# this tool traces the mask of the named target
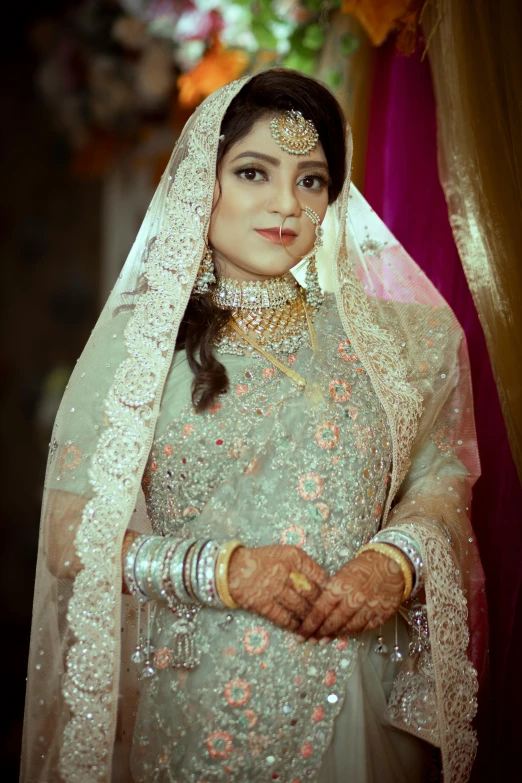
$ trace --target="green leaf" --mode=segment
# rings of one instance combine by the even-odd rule
[[[359,40],[356,36],[351,33],[347,33],[342,36],[340,43],[341,52],[344,56],[348,56],[356,52],[359,48],[360,44]]]
[[[270,51],[276,50],[277,46],[277,39],[270,29],[263,24],[255,21],[252,25],[252,32],[261,48]]]
[[[313,11],[318,11],[320,10],[323,3],[323,0],[304,0],[303,4],[308,10]]]
[[[324,74],[324,78],[329,87],[334,91],[339,89],[342,83],[342,73],[337,69],[331,68]]]
[[[307,26],[303,37],[303,45],[307,48],[316,51],[322,47],[324,42],[324,30],[317,24],[312,24]]]
[[[295,51],[291,51],[283,60],[283,66],[299,71],[308,75],[313,75],[316,67],[316,57],[309,52],[307,56]]]

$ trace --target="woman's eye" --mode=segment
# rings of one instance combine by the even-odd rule
[[[312,190],[319,190],[328,185],[325,179],[321,176],[312,175],[308,175],[301,180],[301,183],[305,189]]]
[[[250,168],[240,170],[236,173],[240,177],[248,181],[255,182],[263,180],[264,172],[260,171],[261,170]]]

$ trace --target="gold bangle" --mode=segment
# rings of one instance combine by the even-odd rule
[[[412,569],[409,560],[406,555],[390,544],[377,542],[374,543],[370,542],[359,549],[356,556],[365,551],[376,551],[395,561],[400,568],[404,578],[405,586],[401,601],[404,602],[408,598],[412,591],[413,583]]]
[[[216,588],[220,599],[227,608],[234,609],[239,608],[239,604],[235,602],[230,594],[228,584],[228,569],[231,557],[236,550],[244,545],[240,540],[234,539],[223,544],[220,548],[216,559],[215,574]]]

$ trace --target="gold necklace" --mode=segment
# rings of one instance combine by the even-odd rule
[[[236,316],[233,314],[231,321],[229,323],[230,327],[237,333],[250,345],[268,360],[272,364],[294,382],[300,389],[304,389],[307,383],[305,378],[276,358],[274,355],[270,353],[254,339],[238,324]],[[310,318],[307,305],[303,295],[301,298],[304,309],[305,315],[310,336],[312,350],[315,351],[317,343],[315,330]]]

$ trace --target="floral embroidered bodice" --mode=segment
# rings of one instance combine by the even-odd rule
[[[314,354],[306,342],[289,361],[309,382],[303,393],[257,354],[234,360],[233,370],[227,365],[231,357],[220,356],[229,369],[230,389],[207,412],[198,415],[191,409],[189,389],[177,391],[188,401],[170,421],[164,409],[143,482],[149,515],[156,533],[174,532],[182,536],[223,540],[237,536],[248,546],[276,543],[299,545],[332,573],[353,556],[358,547],[376,532],[384,502],[391,458],[390,436],[386,418],[367,375],[344,335],[335,310],[323,306],[316,317],[316,328],[327,334],[328,353]],[[225,769],[228,781],[266,780],[263,770],[313,780],[332,732],[334,719],[342,705],[343,683],[354,668],[357,643],[347,638],[323,648],[300,648],[292,635],[245,611],[228,616],[214,609],[201,610],[198,632],[202,663],[190,673],[169,667],[170,612],[165,609],[156,611],[154,642],[158,675],[144,687],[135,735],[133,773],[137,781],[149,781],[153,769],[162,781],[161,768],[176,770],[176,781],[221,780]],[[176,364],[168,382],[176,389]]]

